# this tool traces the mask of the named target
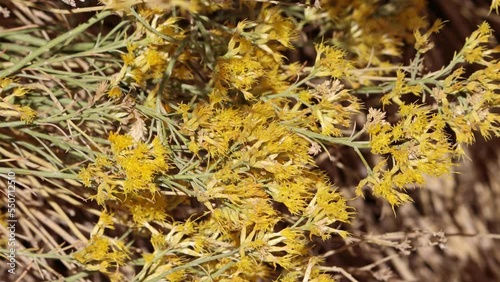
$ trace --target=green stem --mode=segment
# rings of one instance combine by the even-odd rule
[[[464,61],[462,53],[462,51],[454,56],[451,62],[443,69],[430,73],[426,74],[423,78],[425,79],[430,78],[439,78],[451,72],[452,70],[457,64],[465,62]]]
[[[73,257],[69,255],[65,255],[67,256],[51,253],[42,253],[26,251],[22,250],[24,251],[16,251],[17,255],[22,256],[24,256],[32,258],[41,258],[54,259],[66,261],[70,261],[74,258]],[[0,248],[0,253],[2,253],[6,254],[10,252],[10,249],[8,249]]]
[[[411,64],[411,80],[413,81],[415,80],[418,73],[419,65],[421,64],[422,60],[419,52],[417,52],[417,53]]]
[[[163,272],[158,275],[157,275],[151,279],[146,280],[145,282],[155,282],[161,280],[167,275],[175,272],[180,270],[187,269],[212,261],[221,259],[227,257],[229,257],[239,252],[239,250],[233,250],[233,251],[226,253],[221,254],[208,257],[204,257],[194,260],[190,262],[173,268]]]
[[[151,26],[143,17],[136,12],[134,8],[131,8],[130,11],[133,16],[148,30],[168,42],[173,43],[177,43],[179,42],[175,39],[166,35],[166,34],[161,33],[156,29]]]
[[[210,177],[214,175],[214,173],[202,173],[198,174],[192,174],[176,175],[170,176],[170,179],[177,180],[190,180],[202,178],[206,178]]]
[[[268,95],[264,97],[267,99],[269,99],[283,97],[289,97],[289,93],[302,85],[306,83],[315,77],[316,72],[317,71],[313,69],[308,76],[303,79],[297,83],[292,85],[287,88],[284,92],[272,95]]]
[[[5,36],[1,36],[4,38],[12,42],[20,41],[27,42],[34,46],[39,47],[43,46],[47,44],[47,41],[43,39],[39,38],[27,33],[15,33]]]
[[[236,262],[235,261],[231,261],[217,270],[217,271],[210,275],[210,278],[214,279],[225,273],[225,271],[232,267],[232,266],[236,264]]]
[[[354,90],[352,93],[355,95],[366,94],[383,94],[388,92],[393,88],[394,84],[392,83],[384,86],[369,86]]]
[[[31,63],[31,61],[48,51],[52,48],[58,45],[68,41],[94,24],[100,21],[108,16],[113,12],[104,10],[92,18],[86,23],[80,25],[74,29],[69,31],[62,35],[57,37],[50,41],[45,45],[32,52],[10,68],[0,72],[0,78],[3,78],[12,74],[26,66],[26,65]]]
[[[355,148],[359,148],[363,149],[366,148],[370,148],[370,146],[369,141],[351,141],[350,138],[336,138],[327,136],[317,133],[300,128],[293,127],[289,127],[289,129],[299,134],[301,134],[313,139],[326,141],[335,144],[339,144],[344,145]]]
[[[78,179],[78,175],[74,174],[65,173],[57,172],[41,171],[25,169],[13,168],[0,167],[0,173],[5,174],[10,172],[14,172],[15,174],[24,175],[31,175],[39,177],[55,178],[64,179]]]
[[[362,129],[348,139],[351,141],[356,140],[357,138],[363,134],[366,130],[366,129],[364,126]]]
[[[368,175],[372,174],[372,170],[368,163],[360,151],[359,148],[354,148],[355,151],[358,155],[365,166],[368,172]]]

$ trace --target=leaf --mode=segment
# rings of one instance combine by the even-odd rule
[[[135,120],[130,130],[129,134],[133,139],[136,142],[143,141],[145,136],[146,130],[145,122],[144,121],[140,116],[138,112],[134,110],[133,113]]]

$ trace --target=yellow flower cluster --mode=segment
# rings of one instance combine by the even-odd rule
[[[269,103],[257,103],[240,109],[230,109],[216,110],[207,105],[198,105],[191,114],[184,113],[184,124],[182,132],[191,137],[191,142],[188,147],[196,154],[200,155],[200,150],[207,152],[210,156],[217,159],[222,157],[228,159],[219,168],[214,179],[219,179],[224,186],[217,186],[215,181],[210,183],[207,190],[207,197],[225,197],[233,203],[241,203],[245,198],[266,195],[264,185],[268,186],[268,192],[276,201],[283,202],[294,214],[304,210],[307,204],[305,200],[311,195],[314,185],[309,176],[303,177],[305,167],[314,163],[308,152],[311,145],[307,140],[299,136],[282,124],[279,115]],[[265,182],[258,181],[258,179],[270,179]]]
[[[359,101],[345,89],[339,80],[329,81],[327,80],[317,86],[313,89],[304,90],[300,91],[298,95],[300,103],[295,104],[292,108],[285,106],[280,112],[280,118],[287,124],[294,127],[306,128],[314,132],[320,133],[326,136],[342,136],[342,129],[348,128],[352,124],[351,116],[356,113],[361,109],[361,105]]]
[[[476,31],[475,31],[467,38],[463,48],[461,51],[467,63],[481,63],[485,64],[484,58],[488,57],[488,53],[492,52],[486,48],[485,44],[487,44],[492,34],[492,30],[487,22],[483,22]]]
[[[386,67],[391,65],[390,57],[401,57],[401,46],[404,41],[411,43],[415,40],[411,35],[412,30],[425,26],[422,15],[426,2],[422,0],[402,0],[380,1],[350,0],[331,1],[327,0],[320,0],[321,9],[317,9],[315,18],[331,19],[334,24],[327,22],[321,27],[329,30],[322,31],[326,34],[331,28],[334,32],[332,40],[334,44],[348,51],[354,58],[357,66],[364,66],[368,65]],[[321,16],[324,12],[328,16]]]
[[[124,277],[119,271],[119,267],[124,265],[129,258],[129,251],[122,240],[112,239],[104,235],[105,229],[113,229],[113,215],[105,212],[102,212],[98,222],[91,233],[91,237],[84,248],[73,254],[73,257],[79,262],[85,266],[88,271],[99,271],[108,275],[113,282],[123,281]]]
[[[362,195],[362,188],[366,186],[372,188],[375,195],[387,199],[393,207],[410,200],[409,196],[400,191],[411,185],[424,184],[424,175],[437,176],[449,173],[453,165],[452,158],[465,154],[463,146],[474,142],[474,132],[479,131],[483,137],[500,136],[500,115],[493,110],[500,106],[498,95],[500,77],[497,72],[500,66],[498,60],[487,61],[493,52],[485,47],[492,32],[487,23],[483,23],[466,41],[461,51],[456,54],[452,62],[447,67],[418,79],[415,72],[412,73],[413,78],[407,78],[402,70],[396,71],[397,77],[392,86],[392,90],[381,98],[382,106],[395,102],[399,108],[399,122],[392,124],[386,121],[384,112],[370,108],[365,127],[370,136],[371,153],[389,156],[388,158],[377,164],[365,179],[360,182],[357,188],[357,194]],[[438,33],[444,23],[438,19],[428,31],[423,34],[418,30],[413,31],[416,38],[415,48],[419,54],[423,54],[432,48],[429,38],[432,33]],[[464,61],[470,63],[479,63],[485,67],[473,73],[466,80],[462,77],[465,69],[459,68],[443,78],[457,64]],[[405,103],[405,95],[421,96],[428,95],[434,99],[435,107]],[[446,125],[455,133],[455,141],[448,135],[445,130]]]
[[[466,79],[458,80],[464,69],[458,69],[446,79],[443,88],[433,88],[432,96],[438,104],[439,108],[439,113],[454,132],[456,136],[456,152],[460,155],[464,153],[462,146],[464,144],[471,144],[475,141],[474,131],[479,131],[481,135],[487,139],[491,138],[492,134],[496,137],[500,137],[500,115],[495,109],[500,107],[500,101],[497,94],[499,89],[500,76],[498,72],[500,65],[500,61],[495,61],[483,69],[476,71]]]
[[[162,145],[157,137],[149,145],[141,142],[134,142],[130,136],[111,133],[109,137],[111,144],[111,154],[98,156],[95,162],[80,171],[79,177],[86,187],[91,187],[95,183],[97,186],[97,193],[91,197],[96,200],[98,204],[103,205],[109,200],[125,200],[132,196],[140,198],[146,196],[154,195],[158,190],[157,184],[155,182],[155,177],[168,171],[169,167],[167,163],[168,150]],[[140,206],[144,203],[137,203],[136,206]]]
[[[324,76],[330,77],[341,78],[347,75],[349,70],[353,69],[353,67],[349,61],[345,59],[345,51],[339,49],[331,46],[326,46],[323,44],[317,44],[315,47],[317,53],[315,63],[315,69],[318,73],[314,73],[319,77]]]
[[[387,105],[394,101],[398,104],[402,103],[401,99],[403,95],[407,94],[411,94],[419,96],[422,91],[422,87],[419,85],[415,85],[409,86],[405,81],[405,75],[403,71],[399,70],[397,72],[397,79],[393,88],[390,93],[384,95],[381,100],[382,105]]]
[[[156,9],[141,8],[136,16],[144,21],[144,25],[135,32],[127,45],[127,53],[122,54],[124,65],[121,71],[114,77],[111,90],[108,94],[112,97],[116,97],[120,93],[117,85],[119,81],[126,81],[132,79],[139,87],[145,87],[147,81],[154,80],[160,80],[166,75],[173,78],[183,80],[189,80],[193,78],[193,72],[189,66],[191,61],[197,61],[197,56],[189,51],[190,49],[180,48],[186,33],[176,24],[179,18],[171,17],[163,21],[158,21],[164,11]],[[140,39],[145,43],[139,44],[135,41]],[[168,74],[165,70],[169,70]],[[179,49],[181,52],[177,53]]]
[[[404,189],[424,183],[426,175],[439,176],[449,173],[453,166],[452,157],[461,154],[461,144],[471,143],[477,130],[484,136],[499,135],[499,116],[493,110],[498,104],[498,61],[487,61],[492,53],[483,46],[492,31],[484,24],[469,38],[454,62],[478,62],[486,67],[465,79],[460,78],[463,72],[460,68],[452,73],[454,65],[427,75],[421,74],[421,56],[433,47],[428,37],[441,29],[443,22],[437,21],[425,34],[419,31],[425,25],[419,18],[424,1],[343,1],[318,1],[323,10],[311,7],[303,10],[305,19],[299,23],[301,7],[284,10],[282,6],[241,0],[239,9],[248,13],[248,17],[220,24],[206,15],[225,18],[237,8],[227,1],[147,1],[142,5],[124,10],[140,22],[137,32],[132,34],[123,58],[124,66],[111,85],[108,95],[116,99],[124,94],[123,85],[140,86],[139,110],[152,119],[152,133],[159,135],[150,144],[133,141],[132,137],[112,133],[109,137],[110,153],[98,156],[79,176],[85,186],[98,188],[93,197],[100,205],[128,212],[120,219],[149,235],[154,251],[142,254],[144,266],[134,279],[138,281],[148,280],[189,281],[212,275],[219,281],[251,281],[272,279],[273,270],[282,269],[280,281],[332,281],[331,277],[321,271],[322,260],[309,254],[308,249],[315,235],[325,240],[333,235],[348,236],[347,232],[338,228],[338,224],[349,222],[352,212],[341,193],[315,165],[314,157],[327,142],[343,144],[359,149],[368,144],[373,154],[385,157],[371,169],[367,164],[368,176],[357,185],[356,194],[360,196],[364,187],[370,188],[376,196],[384,198],[394,207],[411,200]],[[345,87],[356,88],[368,85],[376,89],[379,81],[384,81],[381,102],[383,106],[395,103],[398,110],[394,119],[381,110],[370,108],[363,130],[347,137],[353,126],[352,115],[361,113],[362,103]],[[334,31],[332,41],[311,44],[312,60],[302,65],[285,61],[285,53],[292,51],[300,26],[313,23],[313,19],[319,21],[319,34]],[[92,266],[110,258],[118,265],[123,261],[110,255],[121,250],[99,232],[77,257],[80,262]],[[400,55],[400,45],[405,42],[414,42],[418,58],[408,67],[392,66],[389,59]],[[410,103],[412,95],[435,100],[436,105]],[[454,143],[444,129],[449,126],[458,139]],[[105,265],[94,268],[108,274],[109,268]],[[358,141],[365,132],[369,134],[370,141]],[[354,66],[375,66],[365,72]],[[390,73],[394,77],[369,76]],[[162,142],[169,143],[171,151],[162,146]],[[153,3],[158,3],[160,9],[151,9]],[[163,9],[172,9],[170,18]]]
[[[357,194],[362,195],[361,187],[367,186],[373,189],[374,195],[386,198],[391,205],[396,206],[410,200],[409,196],[396,190],[412,185],[424,184],[424,175],[439,176],[449,173],[452,166],[452,152],[445,129],[446,124],[441,116],[433,113],[429,107],[412,104],[401,104],[400,110],[401,119],[395,124],[391,124],[385,120],[385,113],[371,108],[366,125],[366,129],[370,136],[371,151],[376,154],[389,155],[392,162],[388,169],[387,162],[383,161],[376,165],[371,174],[365,179],[360,182],[357,188]]]
[[[75,259],[81,263],[86,265],[88,270],[95,271],[99,271],[103,273],[112,273],[109,268],[117,267],[124,264],[127,258],[126,249],[121,240],[112,240],[108,238],[100,236],[94,236],[87,244],[85,248],[77,253],[74,254]]]
[[[243,21],[238,23],[234,34],[228,44],[228,50],[226,54],[218,59],[214,74],[213,73],[214,86],[209,98],[212,104],[230,100],[227,93],[231,89],[241,92],[246,100],[250,100],[259,95],[270,92],[278,93],[284,90],[289,85],[285,80],[290,77],[283,70],[283,56],[278,52],[288,48],[292,48],[290,41],[295,38],[295,25],[288,19],[284,18],[278,8],[264,8],[255,22]]]
[[[15,97],[23,97],[31,91],[25,87],[21,86],[16,86],[14,80],[10,78],[2,78],[0,81],[0,94],[5,94],[8,90],[12,90],[10,94],[4,97],[0,97],[0,116],[7,117],[17,117],[21,120],[27,123],[32,123],[37,116],[37,112],[28,106],[23,106],[14,104]]]

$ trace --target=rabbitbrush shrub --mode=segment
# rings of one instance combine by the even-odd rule
[[[72,9],[83,2],[18,1],[2,6],[4,24],[0,32],[0,169],[5,179],[16,174],[15,214],[2,212],[2,222],[16,218],[16,255],[15,278],[25,275],[25,281],[100,281],[104,276],[113,281],[330,281],[336,273],[355,279],[343,269],[325,263],[326,254],[310,251],[313,245],[337,235],[348,241],[351,235],[343,228],[357,217],[343,191],[351,188],[359,198],[370,193],[387,201],[394,209],[412,200],[405,190],[423,186],[427,178],[451,174],[457,159],[466,157],[465,147],[478,137],[497,138],[500,134],[499,97],[500,63],[489,41],[493,31],[486,21],[477,27],[447,65],[432,71],[426,67],[426,53],[434,47],[432,39],[446,25],[445,21],[426,22],[425,0],[389,1],[348,0],[334,1],[261,1],[101,0],[101,5]],[[315,155],[328,154],[332,145],[346,147],[355,152],[364,165],[357,187],[338,187],[315,163]],[[406,63],[401,56],[405,46],[414,46],[414,57]],[[2,252],[6,258],[12,247],[7,235],[2,241]],[[492,10],[500,4],[493,0]]]

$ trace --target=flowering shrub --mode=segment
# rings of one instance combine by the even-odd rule
[[[41,172],[59,171],[63,173],[52,177],[71,179],[74,187],[82,185],[77,194],[96,203],[92,209],[99,220],[91,231],[73,225],[82,243],[71,255],[74,262],[88,272],[99,271],[113,281],[333,281],[332,273],[339,269],[325,267],[323,255],[309,251],[316,239],[326,240],[336,235],[348,240],[350,235],[343,227],[357,216],[342,189],[355,189],[358,198],[370,193],[387,201],[393,209],[412,200],[405,190],[424,185],[427,177],[450,174],[456,159],[465,157],[464,146],[472,144],[478,134],[488,139],[500,137],[499,62],[488,42],[493,32],[487,22],[482,23],[468,38],[449,64],[436,71],[427,71],[424,65],[426,53],[434,47],[430,35],[438,33],[446,23],[439,20],[428,26],[425,20],[424,1],[389,1],[388,5],[373,1],[317,1],[311,4],[294,4],[283,1],[132,1],[104,0],[102,10],[94,19],[104,18],[113,11],[125,22],[110,30],[110,35],[95,42],[95,53],[104,56],[85,64],[91,74],[101,73],[99,84],[85,76],[80,80],[68,77],[55,79],[57,83],[76,89],[75,100],[87,96],[88,102],[70,101],[61,94],[63,87],[55,91],[24,82],[30,77],[16,74],[19,69],[34,68],[40,75],[45,72],[56,74],[62,61],[85,56],[84,50],[71,57],[55,56],[46,63],[54,69],[47,71],[40,62],[16,64],[0,72],[2,122],[30,136],[53,142],[53,158]],[[338,187],[316,166],[314,157],[333,145],[350,147],[365,164],[366,174],[356,187]],[[404,44],[415,46],[415,56],[407,66],[400,62]],[[30,125],[46,131],[51,125],[72,136],[36,133]],[[308,48],[316,54],[301,61],[292,61],[293,54]],[[39,90],[49,93],[47,99],[29,100]],[[368,107],[363,102],[375,96],[379,104]],[[476,71],[466,75],[465,66],[471,64],[478,66]],[[58,113],[53,111],[50,100],[55,103]],[[111,64],[104,57],[116,58]]]

